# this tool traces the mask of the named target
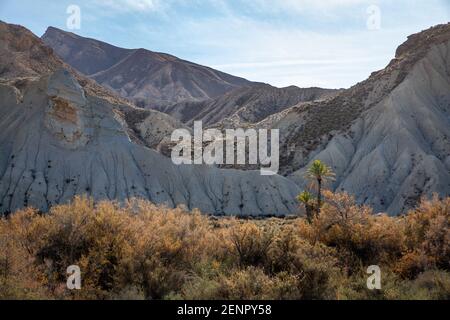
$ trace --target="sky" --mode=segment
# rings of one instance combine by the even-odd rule
[[[51,26],[127,48],[144,48],[154,51],[169,53],[183,59],[212,67],[222,71],[254,81],[265,82],[278,87],[293,85],[304,87],[346,88],[366,79],[372,72],[384,68],[394,56],[396,48],[406,40],[407,36],[437,24],[450,22],[450,0],[132,0],[0,0],[0,19],[9,23],[21,24],[40,36]],[[77,7],[81,11],[78,20]]]

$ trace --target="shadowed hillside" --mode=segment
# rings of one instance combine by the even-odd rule
[[[122,49],[97,40],[85,38],[52,27],[43,35],[42,40],[49,46],[54,49],[55,53],[75,69],[95,80],[100,84],[115,91],[125,98],[129,99],[141,107],[155,108],[168,105],[182,101],[197,101],[216,97],[236,88],[255,85],[251,82],[219,71],[177,58],[167,54],[154,52],[143,49]]]

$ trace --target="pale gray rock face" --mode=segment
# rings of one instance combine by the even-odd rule
[[[45,115],[44,126],[56,137],[58,137],[62,144],[69,149],[76,149],[85,146],[89,141],[92,134],[85,126],[89,120],[86,114],[87,100],[83,90],[73,77],[71,77],[68,71],[62,69],[54,73],[50,78],[47,91],[49,97],[49,101]]]
[[[108,199],[121,201],[135,197],[145,198],[159,204],[178,205],[201,209],[204,213],[242,215],[276,215],[297,213],[295,197],[307,184],[303,174],[314,159],[322,159],[336,172],[337,178],[330,188],[354,194],[358,202],[370,205],[378,212],[385,211],[391,214],[399,214],[416,205],[421,196],[429,196],[435,192],[442,196],[450,195],[450,24],[438,26],[413,36],[397,50],[396,58],[386,68],[371,75],[369,79],[326,99],[301,103],[289,108],[293,95],[275,88],[261,92],[243,89],[228,99],[188,104],[181,109],[165,110],[179,118],[202,119],[219,126],[247,125],[253,128],[280,129],[281,151],[281,171],[288,179],[278,176],[264,177],[257,171],[221,170],[204,166],[176,166],[167,158],[148,148],[168,150],[168,132],[185,126],[170,116],[155,111],[135,108],[72,71],[62,69],[63,64],[39,41],[22,27],[0,23],[0,163],[0,212],[10,212],[29,204],[45,211],[52,205],[69,201],[76,195],[87,194],[97,200]]]
[[[426,53],[416,58],[417,51],[402,52],[387,69],[373,76],[369,80],[346,91],[334,101],[324,105],[319,103],[308,106],[300,106],[272,116],[259,123],[260,127],[280,128],[282,144],[289,156],[283,163],[285,174],[303,188],[307,185],[304,176],[306,170],[313,160],[319,159],[330,165],[337,175],[337,179],[330,187],[335,190],[348,192],[355,195],[358,202],[371,205],[378,212],[386,211],[391,214],[398,214],[407,210],[416,205],[421,196],[429,197],[434,193],[444,196],[450,195],[450,24],[441,28],[439,33],[435,30],[414,36],[409,40],[431,39],[441,37],[448,40],[430,44],[429,48],[420,46]],[[348,101],[358,104],[359,92],[363,92],[361,107],[352,106]],[[320,113],[320,117],[312,117],[324,108],[331,114]],[[317,139],[310,138],[308,131],[317,132]],[[407,43],[400,48],[413,46],[418,44]],[[333,118],[342,120],[332,122]]]
[[[190,209],[198,208],[204,213],[220,215],[284,215],[297,213],[295,197],[299,190],[294,183],[280,176],[261,176],[259,171],[222,170],[205,166],[175,166],[169,159],[146,147],[131,141],[126,123],[118,109],[105,100],[86,94],[70,72],[60,69],[48,76],[28,80],[21,88],[22,97],[18,98],[18,90],[12,84],[0,83],[0,126],[2,130],[0,136],[0,213],[12,212],[26,206],[33,206],[45,212],[53,205],[68,202],[75,196],[85,194],[97,200],[107,199],[121,201],[133,198],[142,198],[171,207],[183,205]],[[143,126],[145,133],[152,134]]]
[[[180,122],[164,113],[156,112],[151,112],[143,121],[136,124],[137,129],[140,137],[144,140],[146,145],[156,150],[162,151],[161,149],[167,146],[172,144],[171,136],[174,130],[181,129],[185,129],[191,131],[189,127],[186,126]]]

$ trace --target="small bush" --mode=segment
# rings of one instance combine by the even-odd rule
[[[432,200],[426,200],[422,201],[418,208],[410,212],[405,218],[406,229],[405,232],[406,244],[408,252],[400,261],[397,267],[400,273],[407,278],[413,278],[422,272],[428,269],[440,269],[450,271],[450,197],[440,201],[436,195]]]
[[[329,247],[336,248],[342,267],[351,272],[359,269],[361,265],[380,265],[384,263],[390,263],[399,258],[404,250],[404,238],[403,225],[401,220],[388,217],[385,215],[374,216],[371,209],[366,206],[361,206],[356,204],[354,198],[346,193],[334,194],[328,191],[324,191],[325,203],[318,218],[315,218],[311,225],[307,225],[303,221],[300,225],[300,232],[304,238],[308,239],[312,244],[318,241]]]
[[[250,266],[263,266],[267,261],[268,253],[273,241],[273,232],[270,230],[265,230],[253,223],[244,223],[242,224],[238,224],[232,227],[230,234],[235,254],[241,267]]]

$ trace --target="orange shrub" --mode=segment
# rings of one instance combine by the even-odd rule
[[[349,194],[325,192],[325,203],[320,215],[313,220],[311,224],[300,218],[295,220],[273,219],[246,221],[228,218],[212,219],[196,211],[188,212],[182,208],[172,209],[156,206],[146,201],[134,200],[122,205],[107,201],[94,204],[90,198],[76,198],[71,204],[55,206],[44,216],[31,209],[22,210],[8,217],[0,219],[0,299],[258,299],[444,299],[449,296],[450,281],[449,264],[450,253],[449,216],[450,198],[426,200],[417,208],[404,217],[374,216],[370,208],[358,205]],[[383,291],[369,293],[365,285],[367,265],[379,264],[383,271]],[[66,288],[66,268],[71,265],[79,265],[82,273],[82,290],[71,291]]]
[[[315,218],[310,226],[304,223],[300,223],[299,230],[303,237],[314,243],[318,241],[330,247],[337,248],[342,266],[352,272],[364,265],[389,263],[401,256],[404,248],[403,224],[398,220],[384,215],[374,216],[370,207],[357,205],[353,197],[346,193],[339,193],[335,194],[329,191],[324,191],[325,203],[319,216]]]
[[[450,271],[450,197],[440,201],[436,195],[430,200],[423,200],[419,207],[409,212],[405,219],[406,230],[405,231],[406,242],[408,253],[401,259],[397,265],[397,271],[405,277],[414,278],[421,272],[431,269],[441,269]]]
[[[0,219],[0,300],[7,299],[39,299],[47,297],[50,293],[46,290],[45,281],[42,271],[35,263],[35,254],[41,242],[40,218],[34,210],[30,209],[26,209],[16,213],[8,219]]]
[[[274,235],[272,230],[265,230],[261,227],[249,222],[247,223],[235,223],[231,228],[230,233],[230,237],[234,252],[238,259],[239,264],[241,267],[246,266],[262,266],[266,264],[268,252],[273,242]]]

